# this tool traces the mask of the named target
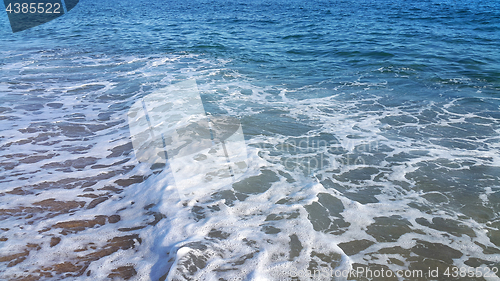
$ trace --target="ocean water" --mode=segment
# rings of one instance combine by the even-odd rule
[[[225,1],[221,0],[165,1],[109,1],[83,0],[70,12],[48,23],[13,35],[6,13],[0,13],[0,273],[1,280],[475,280],[499,280],[500,248],[500,2],[493,0],[399,0]],[[247,168],[231,180],[215,180],[217,188],[207,188],[207,178],[189,177],[168,165],[142,161],[132,141],[130,108],[153,93],[194,80],[206,115],[237,119],[243,132]],[[180,193],[179,174],[196,192]],[[359,274],[340,275],[351,270]]]

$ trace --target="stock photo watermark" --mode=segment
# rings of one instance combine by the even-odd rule
[[[214,116],[206,113],[195,79],[190,79],[159,89],[135,102],[128,111],[128,121],[131,138],[137,161],[154,165],[168,167],[172,173],[176,188],[183,199],[195,193],[203,191],[210,192],[236,182],[248,169],[247,149],[242,126],[238,119],[228,116]],[[269,149],[264,143],[259,151],[268,152],[275,155],[271,162],[279,162],[288,170],[300,169],[308,174],[327,169],[332,170],[347,166],[363,166],[367,164],[365,156],[378,151],[379,145],[377,141],[366,142],[360,139],[343,141],[318,139],[306,137],[299,139],[289,139]]]
[[[298,140],[291,139],[272,147],[271,152],[279,158],[279,162],[288,170],[292,170],[298,168],[309,174],[321,170],[332,170],[341,168],[347,166],[363,166],[367,165],[367,155],[378,152],[379,148],[379,141],[360,142],[359,140],[355,141],[346,141],[342,142],[336,141],[319,140],[315,138],[308,137]],[[266,147],[260,147],[264,150]]]
[[[79,0],[44,0],[40,1],[30,0],[4,0],[5,10],[8,16],[11,27],[14,33],[29,29],[48,22],[60,17],[74,8],[79,2]]]
[[[176,187],[181,198],[186,198],[195,193],[206,191],[213,191],[236,181],[248,169],[247,152],[242,128],[238,119],[227,116],[214,116],[206,114],[195,80],[187,80],[156,91],[135,102],[128,112],[129,129],[135,154],[138,161],[152,164],[163,164],[169,167],[173,175]]]
[[[491,268],[486,266],[475,267],[461,266],[463,267],[452,266],[444,268],[439,267],[423,269],[404,269],[394,270],[382,268],[376,269],[362,266],[358,266],[350,269],[342,270],[329,269],[325,268],[317,270],[301,270],[295,269],[281,273],[278,279],[282,281],[296,280],[298,278],[306,280],[331,280],[335,278],[337,280],[355,280],[361,278],[403,278],[412,279],[447,278],[484,278],[488,280],[497,280],[498,267]]]

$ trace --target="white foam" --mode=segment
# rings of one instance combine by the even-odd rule
[[[482,165],[495,168],[500,166],[499,123],[493,118],[485,118],[470,112],[462,114],[453,111],[459,100],[441,104],[423,100],[418,105],[385,106],[383,98],[359,89],[391,86],[388,82],[368,83],[354,79],[329,88],[327,82],[295,90],[273,85],[263,86],[226,67],[227,61],[213,61],[193,55],[173,55],[150,58],[133,57],[119,58],[74,58],[75,66],[47,65],[38,72],[33,64],[44,58],[36,57],[23,63],[11,63],[6,69],[24,74],[16,78],[21,85],[45,88],[35,97],[45,99],[44,103],[63,103],[59,110],[46,106],[38,111],[15,110],[4,115],[18,119],[2,121],[1,160],[17,166],[1,172],[9,181],[0,182],[3,210],[31,206],[35,203],[54,198],[58,201],[82,201],[87,207],[94,198],[78,196],[87,193],[110,197],[93,208],[79,208],[49,218],[44,210],[40,212],[42,219],[31,225],[25,223],[31,219],[20,216],[5,218],[0,225],[10,229],[0,234],[8,239],[3,248],[7,254],[19,253],[29,243],[41,244],[41,249],[30,254],[24,262],[2,271],[4,276],[13,276],[24,270],[32,271],[93,253],[90,242],[100,249],[115,237],[138,234],[143,242],[135,241],[134,248],[122,249],[89,264],[90,276],[82,275],[76,279],[88,280],[105,279],[116,267],[134,265],[137,280],[157,280],[170,270],[167,281],[187,270],[183,263],[193,254],[205,257],[206,266],[193,274],[199,280],[214,280],[240,277],[244,280],[272,280],[295,269],[307,269],[313,252],[332,256],[332,269],[344,270],[356,263],[378,263],[394,270],[403,268],[388,261],[388,257],[398,258],[408,267],[403,252],[388,256],[377,253],[382,249],[398,246],[407,250],[415,246],[418,240],[447,245],[465,254],[453,263],[461,266],[470,256],[495,263],[497,256],[483,253],[483,246],[497,248],[488,237],[490,226],[467,217],[452,206],[454,198],[444,191],[418,190],[416,175],[427,164],[435,164],[448,172],[463,171]],[[203,99],[218,101],[208,116],[219,111],[242,120],[242,132],[253,130],[258,133],[246,136],[248,168],[242,175],[239,191],[231,182],[221,183],[217,190],[191,193],[189,198],[180,198],[174,184],[177,180],[169,167],[154,174],[149,163],[139,163],[130,147],[120,155],[115,148],[130,143],[127,112],[134,103],[154,91],[190,78],[196,78]],[[455,128],[469,118],[480,117],[488,121],[498,135],[494,136],[455,139],[472,143],[477,146],[470,149],[454,148],[435,141],[444,138],[405,134],[405,130],[421,132],[434,126],[444,129]],[[337,234],[316,231],[305,206],[320,202],[319,193],[325,193],[341,201],[344,210],[325,216],[331,220],[340,219],[350,225]],[[259,128],[245,128],[245,119],[257,119],[274,110],[281,117],[286,117],[297,125],[311,125],[311,129],[296,137],[290,132],[270,134]],[[366,230],[378,219],[393,216],[408,221],[411,231],[390,242],[380,242]],[[82,77],[76,83],[60,80],[30,84],[22,79],[64,73],[69,67],[76,74],[83,70],[125,66],[126,70]],[[121,220],[115,224],[107,223],[64,235],[61,228],[46,229],[58,223],[74,220],[92,220],[99,215],[110,216],[120,214]],[[456,236],[417,222],[421,217],[431,222],[436,217],[452,220],[471,229],[475,237],[464,234]],[[2,106],[12,108],[29,100],[24,89],[15,89],[0,82],[1,96],[6,101]],[[326,134],[337,140],[326,145],[286,151],[285,146],[300,138],[318,138]],[[331,163],[311,168],[306,165],[286,167],[285,159],[306,159],[324,154]],[[72,187],[70,183],[58,183],[21,196],[7,192],[17,187],[31,188],[68,178],[87,179]],[[338,245],[362,239],[375,243],[348,257]],[[485,208],[491,208],[490,198],[500,187],[498,184],[481,187],[476,195]],[[434,121],[424,122],[397,122],[386,124],[390,118],[421,119],[427,109],[439,113]],[[88,126],[85,137],[73,136],[59,127],[64,124]],[[84,167],[60,166],[56,164],[91,157],[98,159]],[[44,131],[34,129],[38,126],[58,134],[49,138],[53,144],[32,140]],[[338,164],[349,155],[366,158],[365,164]],[[328,96],[298,99],[297,94],[305,96],[319,90],[332,92]],[[30,155],[46,156],[50,158],[31,163],[22,161]],[[432,202],[427,196],[440,194],[445,198],[441,203]],[[155,219],[152,211],[165,215],[155,226],[149,224]],[[148,177],[145,181],[127,184],[131,176]],[[57,246],[49,247],[50,236],[63,238]],[[245,185],[256,187],[267,186],[260,191],[244,192]],[[202,188],[204,183],[201,179],[192,178],[191,186]],[[296,237],[300,243],[291,255],[291,237]],[[83,184],[94,180],[93,191],[84,191]],[[369,203],[356,199],[353,194],[370,196]],[[453,160],[457,165],[444,165],[442,159]],[[101,89],[84,92],[87,88],[99,85]],[[110,125],[102,130],[90,129],[104,124]],[[115,194],[105,187],[123,189]],[[373,105],[375,109],[363,110],[366,104]],[[280,229],[278,233],[266,232],[270,228]],[[97,178],[106,173],[114,173],[109,177]],[[122,229],[145,227],[127,232]],[[109,112],[109,120],[101,116]]]

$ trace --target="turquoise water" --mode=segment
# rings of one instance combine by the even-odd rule
[[[500,239],[500,3],[496,1],[221,1],[104,1],[86,0],[59,19],[13,35],[5,12],[0,15],[0,188],[0,279],[13,280],[25,278],[100,280],[113,277],[148,280],[288,280],[302,271],[297,280],[309,280],[306,272],[368,268],[374,270],[422,270],[424,277],[403,277],[399,280],[497,280],[478,276],[499,269]],[[249,167],[242,179],[207,192],[202,181],[192,183],[201,190],[190,198],[178,198],[171,170],[137,161],[126,115],[135,102],[159,89],[194,78],[207,114],[237,117],[244,133]],[[454,270],[473,269],[474,276],[453,276]],[[347,280],[372,279],[364,274]],[[313,280],[337,280],[326,275]],[[432,276],[429,270],[438,268],[439,276]],[[398,280],[393,276],[374,280]]]

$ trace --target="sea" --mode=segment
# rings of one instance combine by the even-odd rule
[[[495,0],[157,0],[81,0],[76,7],[56,20],[13,34],[6,12],[0,12],[0,280],[205,280],[209,281],[344,280],[500,280],[500,28],[500,2]],[[196,143],[164,130],[154,140],[137,133],[175,124],[175,128],[195,138],[212,131],[208,146],[196,147]],[[214,120],[231,120],[226,133],[214,138]],[[162,150],[166,139],[180,143],[179,150]],[[193,126],[194,116],[211,120],[209,125]],[[235,150],[225,149],[230,140],[238,140]],[[189,95],[192,112],[181,106]]]

